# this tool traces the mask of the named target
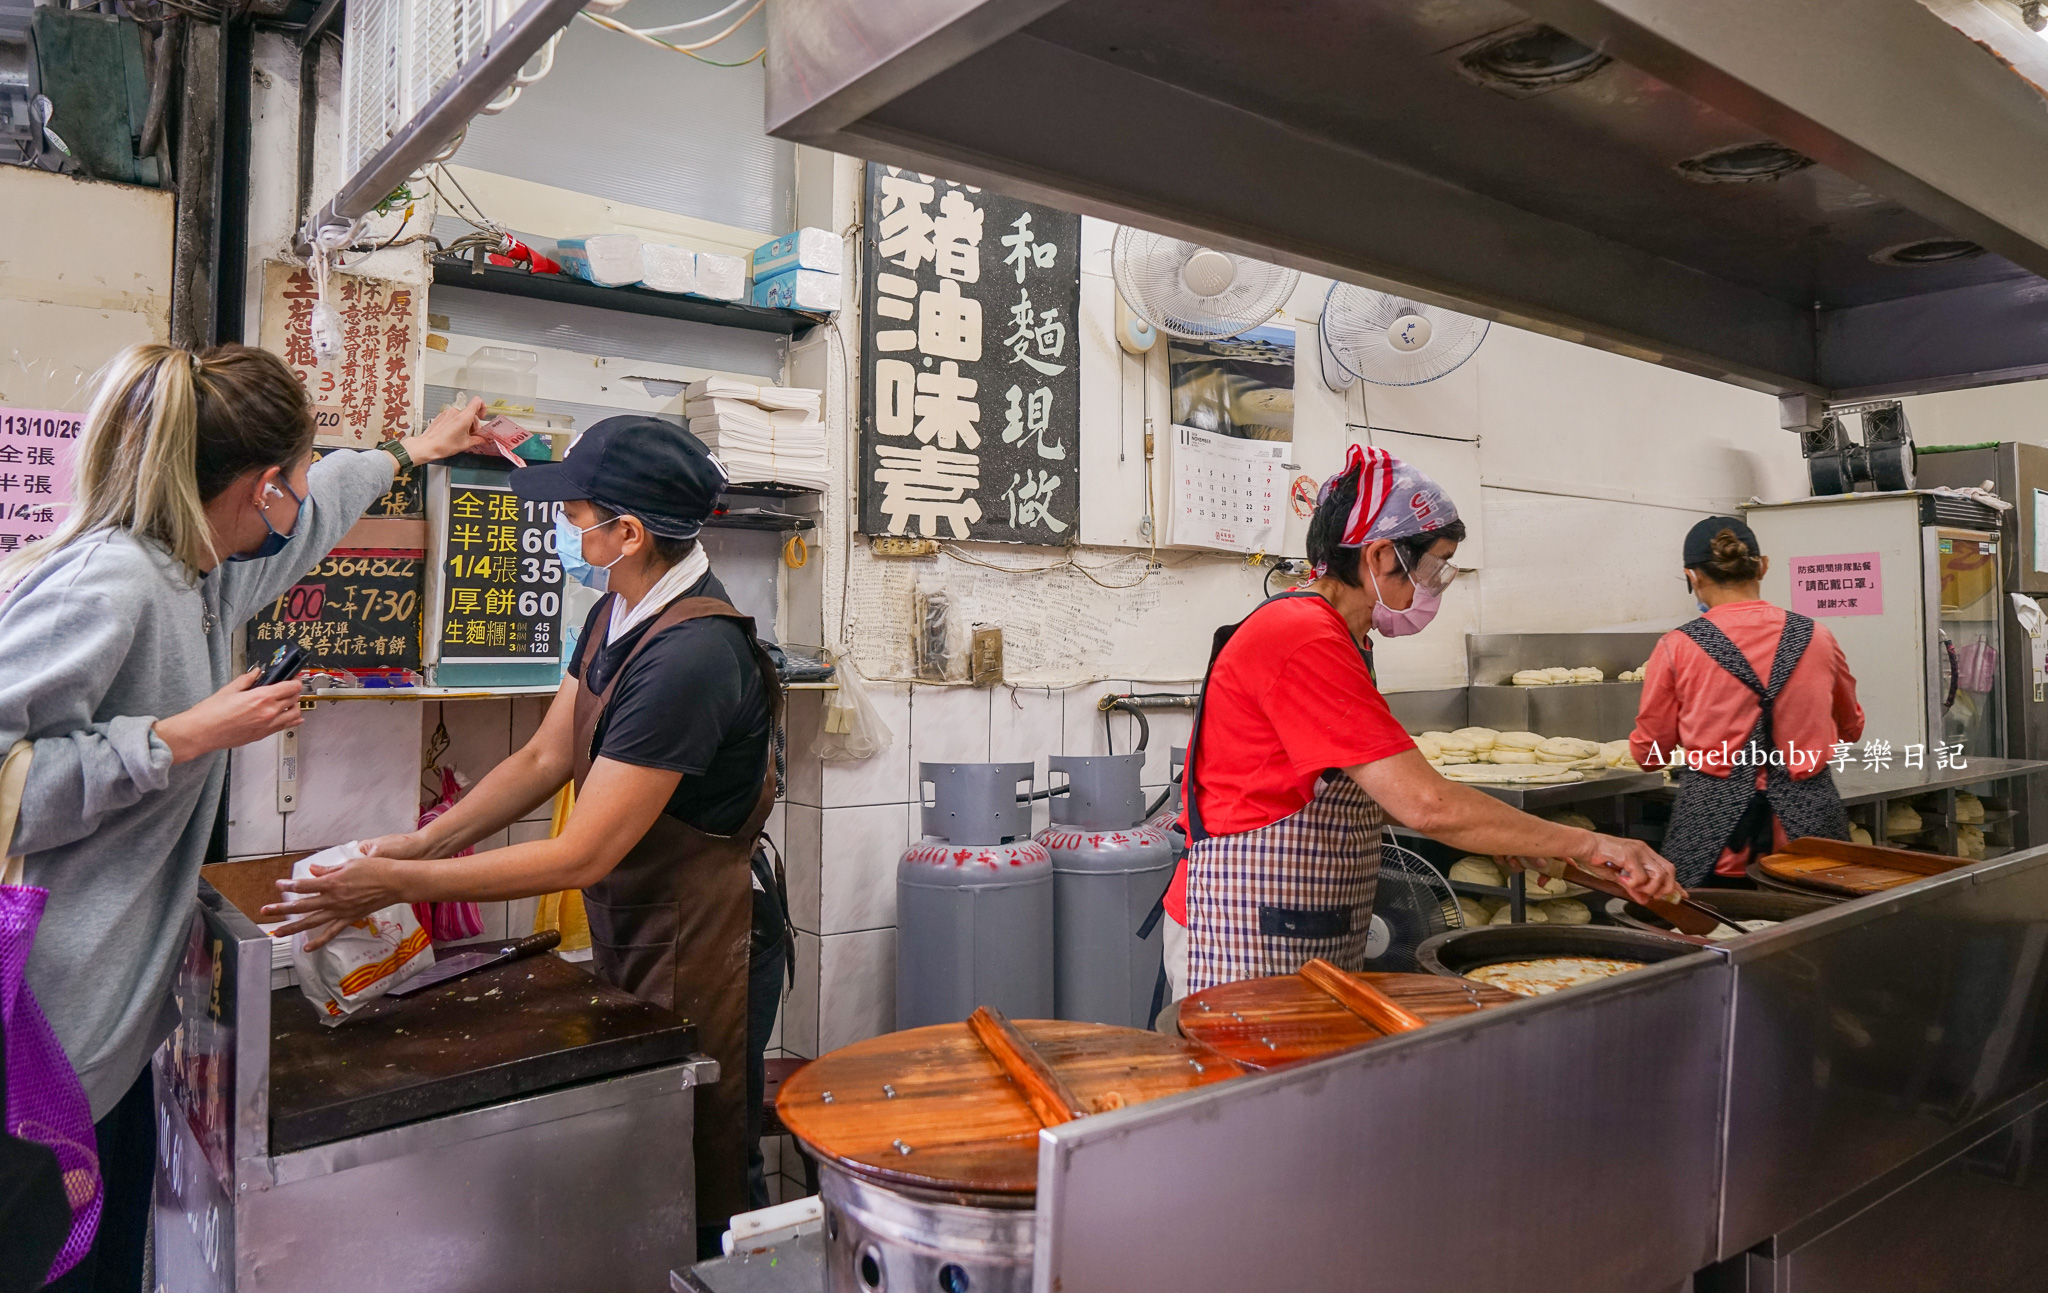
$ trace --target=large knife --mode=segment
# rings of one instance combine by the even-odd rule
[[[401,986],[390,991],[387,995],[397,997],[407,996],[493,965],[510,962],[551,950],[562,941],[559,931],[549,930],[493,947],[461,952],[437,959],[435,964]]]

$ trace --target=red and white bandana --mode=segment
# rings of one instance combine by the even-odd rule
[[[1339,545],[1356,549],[1374,540],[1403,538],[1442,528],[1458,518],[1454,503],[1438,484],[1417,469],[1380,448],[1350,445],[1344,468],[1322,485],[1318,501],[1325,500],[1337,485],[1355,472],[1359,474],[1359,488]]]

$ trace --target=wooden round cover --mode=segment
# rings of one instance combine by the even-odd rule
[[[958,1193],[1024,1195],[1035,1192],[1040,1123],[1016,1086],[963,1022],[890,1033],[834,1051],[803,1067],[783,1085],[776,1106],[783,1124],[816,1153],[862,1175],[888,1183]],[[1088,1109],[1102,1113],[1241,1075],[1239,1066],[1189,1041],[1133,1029],[1068,1021],[1018,1020],[1013,1025]]]
[[[1179,1003],[1177,1022],[1182,1033],[1250,1069],[1263,1070],[1282,1067],[1382,1039],[1385,1034],[1297,975],[1286,975],[1239,981],[1196,993]],[[1523,999],[1500,989],[1470,981],[1431,974],[1366,973],[1353,975],[1431,1023]]]

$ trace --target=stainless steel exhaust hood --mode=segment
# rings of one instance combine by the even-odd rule
[[[1471,0],[778,0],[770,11],[768,126],[778,136],[973,182],[1360,283],[1771,392],[1846,398],[1987,384],[2048,373],[2048,100],[2029,82],[2030,50],[1999,56],[1985,30],[2038,41],[1985,0]]]

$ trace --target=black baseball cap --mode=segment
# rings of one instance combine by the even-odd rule
[[[645,415],[622,415],[601,420],[585,431],[559,463],[536,464],[513,471],[509,481],[517,497],[532,501],[559,502],[587,500],[639,519],[651,533],[667,538],[692,539],[702,530],[728,480],[725,472],[698,438],[672,421]]]
[[[1714,539],[1724,530],[1732,531],[1735,537],[1746,545],[1751,556],[1761,555],[1759,541],[1750,527],[1741,519],[1731,516],[1711,516],[1698,522],[1688,531],[1683,548],[1683,566],[1689,569],[1709,564],[1713,559],[1712,546]]]

